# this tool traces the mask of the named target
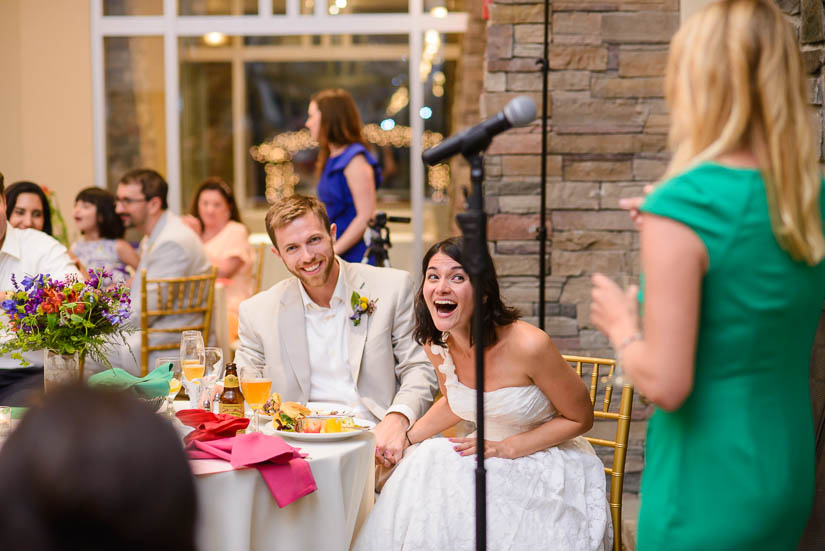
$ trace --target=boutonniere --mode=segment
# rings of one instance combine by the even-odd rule
[[[354,326],[358,326],[361,321],[361,317],[366,314],[371,314],[375,311],[377,299],[375,300],[371,300],[364,296],[360,296],[357,292],[354,291],[351,296],[351,304],[354,312],[352,316],[350,316],[350,320],[352,320]]]

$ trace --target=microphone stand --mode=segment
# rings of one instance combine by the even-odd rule
[[[547,162],[548,118],[547,108],[548,100],[548,75],[549,65],[548,61],[549,23],[549,0],[544,1],[544,22],[543,57],[537,61],[542,71],[542,121],[541,130],[542,134],[541,147],[540,206],[540,225],[538,229],[536,238],[539,242],[539,290],[538,321],[540,329],[545,330],[545,295],[547,234],[546,209],[547,198],[546,193],[547,180],[546,169]]]
[[[474,308],[472,334],[475,347],[476,387],[477,466],[476,472],[476,551],[486,551],[486,471],[484,465],[484,358],[482,314],[483,302],[483,292],[481,283],[488,268],[488,257],[486,234],[486,217],[482,189],[484,176],[483,153],[479,151],[464,152],[464,156],[470,164],[472,188],[467,210],[457,215],[457,221],[462,231],[466,269],[474,286]],[[482,151],[490,144],[488,140]]]

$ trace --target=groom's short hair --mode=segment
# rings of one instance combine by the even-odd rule
[[[325,207],[321,201],[315,197],[298,194],[293,195],[280,199],[271,206],[267,212],[265,220],[267,231],[274,246],[278,248],[275,231],[288,225],[295,220],[311,212],[322,222],[327,232],[330,233],[331,224]]]

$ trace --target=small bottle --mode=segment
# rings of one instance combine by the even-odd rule
[[[236,364],[234,363],[228,363],[225,368],[224,387],[219,399],[218,409],[218,413],[223,414],[229,414],[238,417],[244,417],[244,398],[240,390]]]

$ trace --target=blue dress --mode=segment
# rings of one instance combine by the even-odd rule
[[[344,169],[356,155],[362,154],[373,169],[376,189],[382,181],[380,168],[377,161],[362,143],[353,143],[348,146],[341,155],[329,158],[326,162],[318,185],[317,192],[319,199],[324,203],[331,223],[335,223],[337,227],[337,236],[342,235],[356,216],[356,211],[354,201],[344,173]],[[367,248],[363,238],[340,257],[349,262],[360,262]],[[371,256],[369,264],[374,264],[374,260]]]

